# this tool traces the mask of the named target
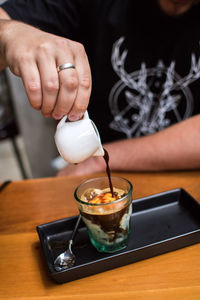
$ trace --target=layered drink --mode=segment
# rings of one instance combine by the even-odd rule
[[[112,177],[113,189],[112,194],[108,185],[108,181],[107,177],[99,177],[87,181],[80,185],[75,191],[75,195],[82,218],[87,227],[91,242],[99,252],[113,252],[118,251],[126,247],[130,229],[130,218],[132,211],[132,185],[128,180],[118,177]]]

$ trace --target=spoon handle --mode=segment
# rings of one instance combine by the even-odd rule
[[[79,214],[79,215],[74,228],[70,239],[72,242],[74,238],[79,225],[81,218],[81,214]]]

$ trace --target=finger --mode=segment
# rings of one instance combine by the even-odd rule
[[[70,68],[69,69],[65,69],[61,71],[58,73],[59,81],[59,91],[56,104],[53,113],[53,117],[58,119],[62,117],[64,115],[68,114],[71,109],[76,98],[78,85],[78,75],[76,69]],[[59,57],[58,64],[58,66],[62,64],[70,62],[70,63],[74,64],[74,60],[72,55],[68,55],[67,57],[66,55],[62,57],[64,58]]]
[[[52,113],[56,104],[59,88],[59,81],[58,74],[56,70],[56,66],[55,61],[50,57],[48,58],[47,56],[45,57],[40,56],[38,59],[38,66],[40,74],[42,90],[42,104],[41,111],[42,109],[42,114],[47,117],[51,116]]]
[[[42,105],[42,92],[41,88],[40,75],[38,69],[38,68],[35,62],[24,62],[23,65],[21,65],[19,69],[20,71],[20,77],[21,77],[31,106],[37,110],[40,110]]]
[[[53,114],[56,118],[60,118],[64,115],[68,114],[71,109],[76,98],[78,85],[78,78],[77,71],[73,69],[67,69],[60,72],[59,73],[59,92],[56,105],[54,109]]]
[[[68,116],[70,120],[76,120],[81,118],[86,110],[89,102],[91,91],[91,85],[92,87],[91,78],[91,73],[89,64],[87,56],[83,47],[80,44],[80,48],[76,48],[77,54],[76,56],[75,54],[75,63],[76,69],[78,74],[79,82],[76,98],[70,111]]]

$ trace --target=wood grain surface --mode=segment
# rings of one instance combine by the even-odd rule
[[[47,178],[11,182],[0,194],[0,299],[29,299],[36,300],[47,299],[120,299],[178,299],[200,299],[200,244],[198,244],[122,267],[63,284],[57,284],[49,277],[36,230],[36,225],[79,214],[73,196],[74,190],[80,183],[92,176],[85,177]],[[200,203],[200,172],[196,171],[189,172],[147,173],[113,173],[112,175],[124,177],[130,180],[133,185],[133,199],[139,198],[176,188],[182,187],[192,195]]]

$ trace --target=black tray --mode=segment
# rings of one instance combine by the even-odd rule
[[[61,272],[55,271],[53,264],[55,257],[64,250],[66,243],[77,220],[77,216],[68,218],[37,226],[37,229],[44,253],[47,264],[51,275],[58,283],[62,283],[70,281],[135,262],[200,242],[200,204],[184,190],[179,188],[133,201],[133,212],[131,218],[131,232],[127,248],[113,254],[104,254],[100,253],[90,244],[86,228],[82,221],[79,226],[79,230],[74,241],[73,251],[76,256],[76,263],[73,267]]]

